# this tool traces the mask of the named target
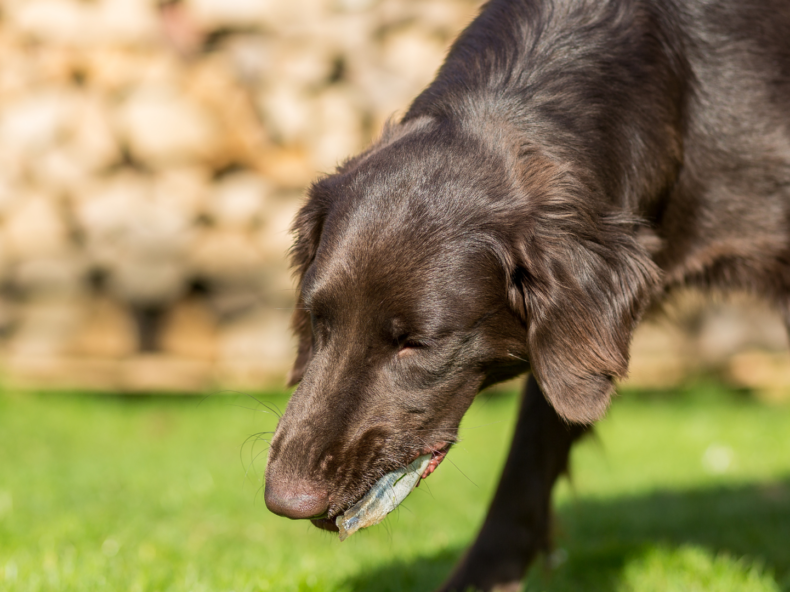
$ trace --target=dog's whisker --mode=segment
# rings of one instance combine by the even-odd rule
[[[245,471],[245,477],[248,477],[250,471],[254,469],[255,462],[260,455],[268,451],[271,441],[263,437],[275,433],[272,431],[264,431],[253,434],[252,434],[245,439],[240,448],[240,460]],[[249,462],[245,466],[244,457],[244,447],[251,442],[249,457]],[[255,450],[257,443],[262,441],[262,442],[266,443],[266,448],[262,451],[256,454]]]
[[[464,426],[459,429],[466,431],[467,430],[473,430],[491,426],[494,425],[500,425],[506,422],[499,420],[487,423],[474,426]]]
[[[436,499],[431,490],[430,485],[427,480],[423,479],[420,483],[420,487],[415,489],[415,491],[420,491],[424,490],[426,494],[430,496],[431,498],[435,500]]]
[[[270,404],[263,402],[258,399],[254,397],[249,396],[258,402],[261,406],[265,407],[269,411],[259,410],[257,411],[264,413],[269,413],[275,415],[278,419],[282,419],[282,413],[278,406],[274,403]]]
[[[270,411],[265,410],[257,409],[253,407],[249,407],[241,404],[230,404],[231,407],[234,407],[243,409],[257,413],[262,413],[266,414],[277,415],[277,414]]]
[[[476,487],[479,488],[478,484],[473,481],[469,476],[464,473],[452,459],[448,458],[447,460],[463,475],[466,479]]]
[[[250,471],[255,471],[255,463],[259,457],[268,451],[265,448],[264,450],[257,453],[253,458],[251,455],[250,463],[245,471],[245,478],[249,477]]]
[[[251,399],[256,402],[260,406],[264,407],[269,411],[246,407],[237,403],[230,403],[230,406],[243,408],[251,411],[263,413],[270,413],[278,417],[278,420],[283,415],[275,403],[267,404],[251,394],[236,390],[230,389],[224,389],[216,392],[216,396],[227,394],[231,394],[240,395]],[[277,410],[272,409],[273,405]]]

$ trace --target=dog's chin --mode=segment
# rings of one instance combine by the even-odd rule
[[[311,522],[313,525],[320,529],[332,532],[339,532],[339,529],[336,525],[334,521],[328,518],[320,518],[318,519],[312,519]]]

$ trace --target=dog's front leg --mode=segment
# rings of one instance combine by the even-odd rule
[[[525,385],[511,449],[490,509],[477,539],[440,590],[465,592],[469,589],[486,591],[499,590],[506,591],[517,590],[528,566],[539,552],[549,547],[550,500],[553,484],[566,467],[571,445],[588,429],[583,426],[567,425],[546,401],[534,377],[530,376]]]

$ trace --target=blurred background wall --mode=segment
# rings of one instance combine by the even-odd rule
[[[371,141],[391,114],[401,112],[435,73],[451,40],[476,13],[478,0],[6,0],[0,3],[0,382],[12,388],[94,389],[104,391],[187,391],[255,390],[282,386],[295,347],[287,327],[294,294],[286,259],[289,226],[307,183]],[[644,325],[635,339],[631,383],[642,386],[668,387],[699,373],[712,374],[772,398],[790,392],[790,358],[780,318],[759,305],[744,301],[704,307],[692,296],[678,300],[671,320]]]

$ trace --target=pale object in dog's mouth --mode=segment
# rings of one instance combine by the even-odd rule
[[[416,486],[427,468],[432,458],[432,454],[427,454],[419,457],[409,465],[391,472],[380,479],[368,492],[363,498],[336,519],[336,525],[339,529],[339,537],[341,542],[359,529],[378,524],[406,498]]]

